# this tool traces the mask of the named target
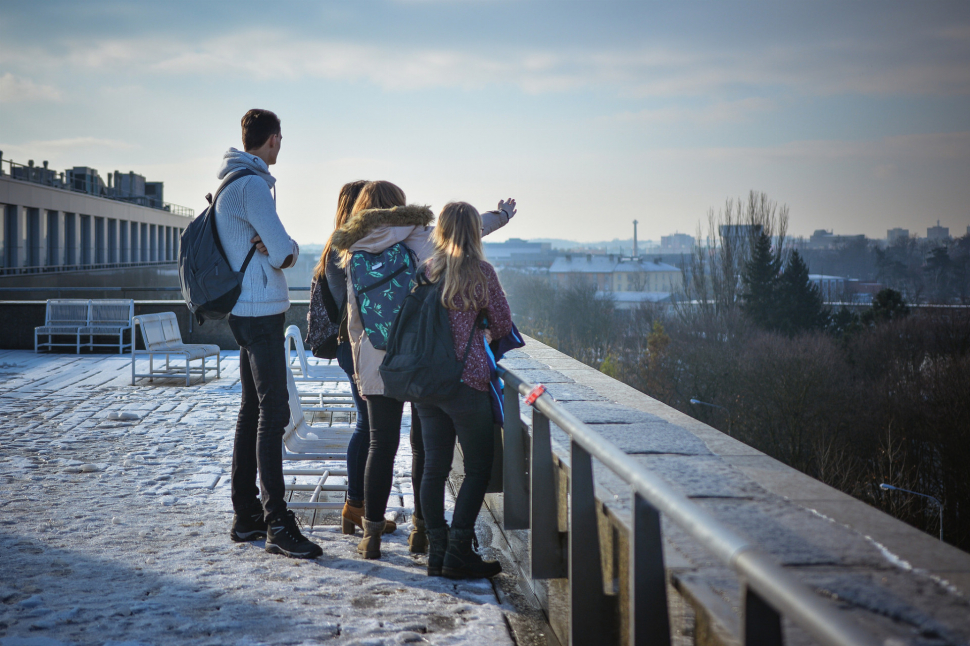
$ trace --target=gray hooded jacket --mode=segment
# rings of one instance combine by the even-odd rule
[[[246,270],[240,296],[232,311],[233,315],[245,317],[267,316],[285,312],[289,307],[288,288],[281,266],[290,255],[295,263],[299,253],[299,246],[287,233],[276,211],[275,196],[270,190],[276,182],[264,161],[254,155],[231,148],[225,153],[218,175],[220,181],[232,172],[247,169],[257,174],[234,181],[220,195],[215,208],[215,219],[221,241],[230,265],[238,271],[252,246],[250,240],[258,233],[269,255],[256,252]]]

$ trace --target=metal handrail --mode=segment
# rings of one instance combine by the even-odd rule
[[[786,616],[826,646],[877,646],[881,642],[849,620],[830,603],[817,595],[771,558],[648,470],[562,407],[546,392],[533,401],[533,442],[540,435],[543,446],[534,446],[531,452],[533,462],[528,471],[533,482],[546,467],[536,463],[537,455],[548,454],[550,460],[548,421],[552,421],[571,438],[571,468],[572,518],[591,513],[577,505],[577,497],[582,496],[592,502],[592,468],[588,458],[594,457],[627,483],[634,492],[631,532],[631,569],[646,561],[655,565],[660,562],[660,581],[654,574],[652,586],[664,586],[658,512],[665,514],[695,540],[743,578],[743,643],[748,644],[781,644],[782,638],[780,614]],[[632,644],[646,643],[646,630],[667,627],[665,587],[651,591],[639,587],[652,585],[644,572],[631,572],[631,614],[634,618]],[[516,426],[522,429],[517,393],[527,397],[535,387],[510,370],[500,367],[499,371],[506,384],[505,446],[515,455],[522,456],[521,444],[516,448]],[[506,464],[503,470],[506,478],[505,507],[510,510],[509,495],[523,490],[522,483],[508,484],[520,475],[522,465]],[[641,626],[635,615],[659,612],[640,605],[646,595],[663,604],[663,618]],[[572,542],[585,539],[570,526],[569,579],[577,567]],[[577,608],[574,604],[570,620],[571,644],[590,643],[577,636]],[[656,534],[656,542],[647,550],[645,534]],[[597,553],[590,556],[599,562],[598,539],[592,539]],[[532,521],[533,541],[541,525]],[[533,497],[531,503],[533,519],[538,511]],[[581,603],[589,604],[588,588]],[[528,496],[536,496],[534,485]],[[596,635],[587,628],[585,635]],[[538,550],[532,549],[535,562]]]
[[[7,275],[62,273],[70,271],[86,271],[98,269],[110,269],[147,266],[174,265],[178,261],[174,260],[139,261],[121,262],[73,264],[65,265],[39,265],[8,267],[0,267],[0,276]]]
[[[129,287],[109,286],[105,287],[101,286],[67,286],[63,287],[53,286],[17,287],[5,287],[0,284],[0,292],[21,292],[44,291],[84,292],[97,291],[113,292],[122,291],[170,292],[181,292],[181,287],[171,286],[133,286]],[[289,287],[288,290],[292,292],[297,291],[310,291],[310,287]]]

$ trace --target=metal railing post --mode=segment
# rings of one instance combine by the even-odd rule
[[[769,605],[753,590],[745,583],[742,588],[743,602],[743,626],[742,643],[746,646],[783,646],[783,640],[780,614]]]
[[[505,529],[529,529],[529,471],[525,453],[525,430],[521,419],[518,393],[515,388],[508,386],[504,388],[503,465],[503,521]]]
[[[630,570],[629,574],[631,607],[630,611],[632,642],[633,646],[670,646],[670,630],[666,586],[666,577],[663,556],[660,513],[638,493],[634,492],[631,512],[632,516],[630,544]]]
[[[563,565],[562,542],[560,537],[558,517],[558,490],[556,483],[552,456],[549,421],[540,411],[533,410],[530,477],[531,477],[530,498],[531,574],[534,579],[544,579],[561,578],[566,576]]]
[[[604,622],[607,618],[598,526],[591,457],[587,451],[574,441],[571,443],[570,474],[570,517],[568,537],[569,548],[570,630],[570,646],[600,645],[606,643],[605,638],[614,631]]]

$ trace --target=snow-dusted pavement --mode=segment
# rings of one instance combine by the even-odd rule
[[[358,537],[342,536],[336,524],[318,524],[304,530],[322,546],[325,555],[315,561],[297,561],[264,553],[262,543],[234,544],[227,537],[232,516],[228,480],[234,423],[238,402],[238,354],[223,353],[223,378],[187,388],[177,379],[130,386],[130,357],[113,356],[36,355],[26,351],[0,351],[0,645],[115,644],[513,644],[507,624],[521,619],[509,605],[500,603],[490,582],[453,582],[425,576],[425,558],[407,553],[407,515],[400,518],[402,526],[387,539],[381,561],[363,561],[354,551]],[[410,508],[410,457],[406,426],[397,462],[397,501]],[[109,412],[135,412],[136,420],[109,419]]]

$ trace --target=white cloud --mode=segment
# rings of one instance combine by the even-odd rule
[[[36,84],[32,80],[15,76],[8,72],[0,76],[0,103],[32,102],[39,101],[61,101],[60,92],[52,86]]]
[[[723,101],[700,107],[670,106],[633,112],[623,112],[611,118],[616,121],[663,125],[677,123],[686,123],[696,125],[716,125],[746,121],[771,110],[775,107],[772,101],[756,97],[735,101]]]
[[[899,164],[905,161],[914,162],[942,161],[947,162],[970,161],[970,131],[964,132],[917,134],[894,136],[871,140],[846,141],[842,140],[815,140],[795,141],[776,146],[764,147],[728,147],[691,149],[683,148],[658,151],[665,156],[693,159],[726,160],[730,159],[769,162],[789,162],[793,161],[822,162],[854,161],[872,163],[884,167],[888,164]]]
[[[123,141],[90,137],[79,137],[66,139],[48,140],[36,140],[15,144],[0,142],[0,147],[6,159],[12,159],[22,163],[27,159],[51,159],[53,167],[77,163],[75,159],[79,154],[99,149],[106,150],[125,150],[137,147]]]
[[[262,80],[278,78],[290,79],[365,80],[390,90],[448,87],[479,88],[491,85],[512,85],[530,93],[560,92],[591,87],[612,87],[618,94],[637,97],[699,96],[741,91],[756,94],[764,87],[785,88],[804,94],[917,94],[970,95],[970,69],[965,56],[949,49],[962,47],[963,40],[951,34],[932,36],[940,51],[935,54],[896,52],[851,41],[741,48],[711,46],[703,48],[653,46],[625,49],[567,47],[552,49],[509,46],[493,49],[437,47],[396,43],[375,43],[301,39],[283,31],[244,31],[187,42],[166,37],[67,42],[61,47],[17,47],[0,54],[0,63],[8,67],[56,70],[68,65],[84,73],[110,71],[119,75],[161,74],[179,76],[214,75]],[[711,116],[730,120],[730,115]]]

